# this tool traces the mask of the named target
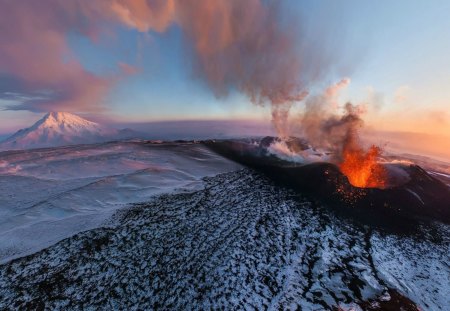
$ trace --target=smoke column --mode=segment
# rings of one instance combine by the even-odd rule
[[[112,9],[122,22],[141,31],[153,30],[163,32],[172,24],[178,25],[183,31],[187,48],[193,52],[195,72],[213,91],[218,97],[227,95],[231,90],[235,89],[247,95],[254,104],[260,105],[271,104],[274,126],[280,137],[288,136],[287,122],[290,109],[293,103],[303,100],[307,94],[307,88],[324,70],[321,52],[309,53],[308,60],[300,49],[302,37],[300,25],[284,15],[280,6],[281,2],[265,2],[258,0],[224,0],[210,1],[206,0],[162,1],[118,1],[113,2]]]
[[[117,24],[144,32],[152,31],[163,33],[172,25],[180,27],[185,38],[187,55],[192,55],[194,62],[194,72],[218,96],[224,96],[234,89],[247,95],[252,102],[259,105],[271,105],[274,125],[281,137],[287,135],[287,118],[292,104],[305,98],[308,86],[326,70],[319,48],[312,52],[302,40],[301,28],[281,7],[282,2],[253,0],[242,1],[238,0],[102,0],[90,1],[68,0],[63,1],[51,0],[36,1],[32,0],[3,0],[0,4],[0,78],[7,79],[5,83],[14,92],[28,94],[45,94],[25,101],[22,105],[9,108],[39,111],[60,109],[76,111],[97,109],[104,95],[123,76],[135,70],[122,70],[130,67],[118,64],[117,75],[99,76],[85,70],[71,51],[67,42],[67,33],[77,32],[96,40],[109,26]]]
[[[297,127],[293,129],[297,135],[307,138],[315,147],[323,148],[331,152],[331,161],[338,165],[340,169],[348,178],[351,184],[358,187],[368,187],[383,188],[386,186],[387,174],[385,168],[378,162],[382,152],[381,148],[376,146],[364,147],[359,135],[359,131],[363,125],[362,115],[366,112],[364,106],[355,106],[350,103],[346,103],[343,108],[343,113],[339,113],[340,107],[338,101],[339,92],[350,84],[350,79],[346,78],[327,88],[322,94],[308,97],[305,103],[303,112],[298,118],[294,118],[294,122]]]

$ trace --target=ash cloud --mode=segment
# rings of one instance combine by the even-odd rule
[[[358,130],[363,126],[363,121],[361,117],[362,111],[361,107],[355,106],[350,103],[346,103],[344,109],[344,114],[341,116],[332,116],[322,121],[318,132],[326,138],[321,140],[326,142],[329,149],[333,151],[335,161],[340,162],[342,161],[342,156],[345,152],[345,149],[350,150],[357,150],[361,149],[361,143],[359,140]]]
[[[231,90],[237,90],[247,95],[253,103],[261,105],[271,104],[275,127],[281,136],[288,134],[286,126],[290,109],[293,104],[304,99],[310,86],[325,72],[330,69],[330,62],[317,44],[307,44],[301,25],[283,11],[282,2],[251,0],[244,1],[234,0],[182,0],[104,0],[88,1],[68,0],[64,1],[50,0],[39,1],[29,0],[16,1],[6,0],[0,4],[0,71],[15,81],[13,92],[20,90],[26,95],[44,91],[48,97],[28,100],[9,109],[40,111],[58,110],[73,111],[89,111],[102,109],[102,99],[121,77],[138,71],[130,67],[118,64],[118,73],[110,76],[101,76],[85,70],[70,49],[66,37],[68,32],[77,32],[95,40],[113,25],[121,25],[142,32],[153,31],[163,33],[172,25],[180,26],[185,38],[187,54],[194,58],[194,72],[218,96],[226,96]]]
[[[317,147],[331,150],[342,145],[346,132],[350,131],[351,129],[362,125],[362,119],[360,118],[361,108],[357,108],[348,103],[345,107],[345,111],[343,117],[339,113],[340,106],[338,101],[340,92],[350,84],[350,78],[345,78],[325,89],[321,94],[311,95],[307,97],[303,106],[303,110],[301,114],[292,118],[291,122],[292,128],[291,133],[306,138]]]
[[[300,135],[304,137],[316,148],[320,147],[331,153],[329,158],[333,162],[338,165],[342,173],[347,176],[351,184],[357,187],[364,187],[384,188],[388,185],[386,168],[378,162],[382,154],[382,149],[377,146],[373,145],[367,148],[363,144],[359,136],[359,131],[363,124],[362,116],[365,112],[365,106],[361,105],[357,106],[350,103],[344,105],[342,114],[337,113],[339,109],[338,96],[340,91],[349,85],[350,79],[344,79],[339,82],[329,87],[320,95],[314,96],[307,98],[304,111],[296,121]]]
[[[323,149],[332,152],[333,162],[340,163],[346,150],[357,150],[364,151],[364,146],[360,140],[359,133],[360,129],[364,126],[363,116],[366,112],[366,106],[368,103],[356,105],[348,102],[343,105],[340,104],[339,99],[340,93],[349,86],[351,82],[349,78],[344,78],[325,89],[322,93],[308,96],[305,100],[302,111],[299,115],[295,116],[290,119],[290,134],[306,138],[314,147]]]

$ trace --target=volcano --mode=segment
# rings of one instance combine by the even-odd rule
[[[445,184],[432,176],[419,166],[389,163],[383,165],[386,172],[385,188],[365,188],[353,186],[337,165],[328,162],[298,163],[290,162],[274,156],[270,153],[270,141],[275,142],[275,138],[267,137],[258,142],[222,140],[224,141],[208,141],[204,143],[214,151],[226,157],[263,173],[279,184],[295,190],[301,193],[306,193],[334,208],[335,210],[370,223],[397,226],[401,223],[409,225],[411,220],[435,220],[450,224],[450,188]],[[301,140],[297,140],[300,144],[300,150],[310,150],[307,144]],[[296,144],[296,140],[290,139],[289,144]]]
[[[109,309],[177,310],[399,310],[447,310],[450,272],[448,261],[450,226],[440,223],[420,227],[411,234],[393,234],[336,214],[334,210],[346,210],[349,214],[373,216],[377,209],[350,208],[350,202],[332,202],[336,183],[347,183],[334,165],[319,163],[304,165],[281,160],[259,144],[260,140],[249,139],[244,141],[204,142],[252,168],[234,164],[196,142],[165,142],[131,141],[0,153],[0,191],[3,195],[0,228],[0,309],[38,310]],[[397,186],[426,175],[413,166],[410,173],[417,169],[418,176],[397,180]],[[315,153],[306,145],[297,151],[306,155]],[[319,203],[328,196],[330,204]],[[293,139],[288,144],[302,143]]]
[[[125,138],[130,138],[135,134],[130,130],[118,130],[106,127],[95,122],[89,121],[74,114],[66,112],[49,112],[44,117],[28,128],[20,130],[4,141],[0,145],[0,150],[11,150],[63,146],[68,145],[96,143]]]

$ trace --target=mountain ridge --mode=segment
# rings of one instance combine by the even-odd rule
[[[48,112],[45,116],[29,127],[18,131],[11,136],[0,143],[0,151],[9,150],[26,149],[50,147],[55,147],[67,145],[82,144],[97,143],[120,139],[131,138],[136,133],[131,130],[119,130],[107,127],[100,124],[85,119],[72,113],[66,112]]]

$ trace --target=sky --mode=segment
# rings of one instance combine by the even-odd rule
[[[117,5],[107,10],[101,6],[104,1],[96,1],[96,6],[79,8],[69,0],[67,6],[54,6],[54,0],[41,0],[39,9],[33,1],[0,0],[0,72],[0,136],[30,125],[48,111],[70,111],[107,123],[125,123],[170,120],[260,119],[270,122],[276,99],[269,95],[264,103],[256,104],[248,97],[252,92],[273,83],[279,88],[281,83],[272,81],[278,77],[290,99],[293,91],[284,87],[292,79],[310,94],[319,93],[329,86],[347,77],[351,82],[340,93],[340,103],[348,101],[365,106],[367,111],[364,117],[367,127],[382,131],[418,132],[450,137],[450,0],[423,1],[419,0],[376,1],[286,0],[275,6],[269,1],[248,0],[243,16],[223,1],[192,1],[189,8],[177,8],[177,18],[169,17],[172,7],[163,5],[158,0],[148,2],[154,12],[139,11],[134,5],[145,0],[113,0]],[[234,68],[235,51],[211,57],[228,40],[227,33],[217,30],[218,39],[201,37],[206,28],[221,24],[201,16],[198,24],[195,5],[208,7],[203,12],[212,12],[226,25],[227,19],[250,32],[250,43],[242,43],[240,34],[228,39],[247,55],[238,54],[238,66]],[[292,113],[301,110],[304,102],[300,97],[293,104]],[[265,10],[269,11],[253,24],[244,23]],[[215,60],[223,61],[225,69],[215,67]],[[258,54],[267,57],[267,63],[259,63]],[[233,77],[242,67],[245,73],[241,76]],[[252,50],[259,43],[265,50]],[[177,1],[169,0],[172,6],[180,6]],[[284,36],[291,44],[277,38]],[[248,77],[256,79],[254,86]],[[269,37],[261,42],[258,37]],[[302,64],[296,67],[296,59]]]

